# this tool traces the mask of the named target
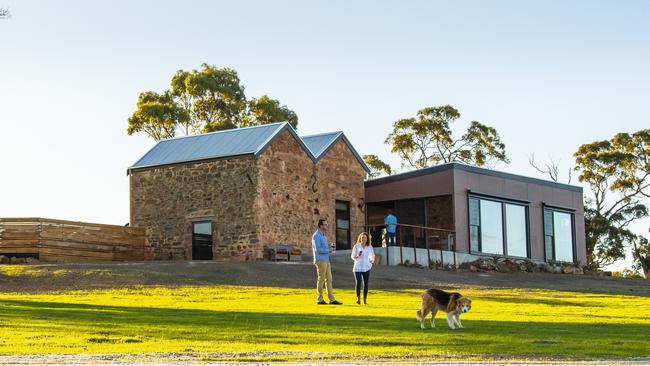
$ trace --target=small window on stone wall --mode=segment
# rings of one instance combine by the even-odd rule
[[[345,201],[335,201],[336,219],[336,249],[343,250],[347,249],[351,249],[350,228],[350,206],[349,202]]]

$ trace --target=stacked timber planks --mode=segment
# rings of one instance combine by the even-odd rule
[[[10,255],[14,254],[27,255],[34,255],[38,254],[38,250],[40,227],[40,222],[34,218],[27,218],[5,219],[0,218],[0,255]]]
[[[15,231],[19,224],[25,228],[21,233],[30,238],[32,245],[32,252],[19,252],[23,253],[37,253],[41,261],[87,262],[125,260],[144,260],[145,230],[141,228],[59,220],[37,218],[30,221],[23,219],[19,222],[15,219],[0,219],[0,225],[8,227]],[[9,250],[9,246],[5,247],[4,237],[0,237],[0,255],[5,250]],[[17,234],[11,231],[12,236]]]

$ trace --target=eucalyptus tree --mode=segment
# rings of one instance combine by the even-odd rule
[[[389,164],[385,163],[384,161],[380,160],[378,156],[373,154],[369,154],[362,157],[364,161],[371,171],[369,175],[370,178],[376,178],[383,174],[388,175],[392,175],[393,171]]]
[[[219,68],[204,63],[199,70],[178,70],[171,79],[171,88],[163,93],[149,92],[141,93],[135,112],[129,119],[128,133],[143,132],[155,140],[172,137],[177,134],[186,135],[285,121],[297,129],[298,119],[296,113],[278,101],[265,95],[259,98],[253,98],[249,101],[245,95],[245,90],[236,71],[229,68]],[[166,113],[163,119],[160,110],[151,108],[145,103],[140,103],[140,99],[151,99],[153,96],[159,96],[160,104],[177,114],[176,118],[171,118]]]
[[[576,159],[575,170],[579,172],[578,180],[590,186],[589,195],[586,199],[585,216],[587,257],[590,267],[599,268],[624,258],[626,247],[634,244],[637,237],[629,228],[630,223],[648,217],[648,210],[643,200],[650,197],[650,128],[633,133],[619,133],[609,140],[603,140],[581,145],[574,155]]]
[[[407,166],[418,169],[442,163],[459,162],[479,166],[492,165],[499,161],[508,163],[504,144],[495,128],[488,126],[477,121],[472,121],[466,132],[462,136],[455,138],[452,133],[450,125],[460,118],[460,114],[457,109],[449,105],[433,107],[427,107],[417,112],[416,117],[401,119],[394,122],[392,131],[384,141],[391,146],[391,151],[398,154],[402,160],[402,166]]]
[[[138,98],[136,111],[128,119],[128,126],[127,131],[128,135],[143,132],[152,138],[157,141],[163,139],[175,136],[177,126],[185,124],[189,119],[189,115],[175,102],[169,91],[161,94],[150,91],[141,93]]]

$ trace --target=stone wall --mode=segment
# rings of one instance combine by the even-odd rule
[[[290,244],[297,245],[304,249],[308,249],[306,244],[311,242],[311,235],[319,216],[314,211],[318,206],[312,187],[314,168],[313,162],[309,156],[302,147],[288,131],[284,131],[259,157],[257,163],[259,170],[259,183],[257,187],[257,197],[254,205],[259,238],[261,245],[266,246],[274,244]]]
[[[366,172],[343,140],[339,140],[316,165],[316,182],[319,216],[329,219],[330,232],[328,234],[328,240],[333,241],[335,237],[335,200],[349,201],[350,213],[350,234],[351,242],[354,243],[358,234],[364,230],[365,218],[365,200],[364,183]]]
[[[215,258],[224,257],[237,257],[243,259],[256,259],[260,254],[253,211],[253,206],[257,184],[257,165],[253,156],[169,166],[132,171],[130,177],[130,198],[131,210],[130,225],[147,229],[148,246],[145,255],[146,259],[192,259],[192,221],[213,221],[213,254]]]
[[[318,218],[328,218],[331,228],[327,234],[329,242],[335,241],[335,200],[350,201],[351,240],[363,229],[364,221],[363,205],[365,172],[345,143],[340,140],[315,165],[299,144],[288,132],[283,132],[258,159],[259,173],[258,199],[255,204],[255,211],[257,216],[259,240],[262,246],[277,244],[292,244],[298,246],[307,253],[311,253],[311,236],[316,229]]]

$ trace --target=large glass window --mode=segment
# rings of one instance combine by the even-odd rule
[[[527,257],[527,240],[526,209],[524,206],[511,204],[505,204],[506,212],[506,224],[507,252],[509,256]]]
[[[480,203],[479,199],[473,198],[469,198],[469,213],[470,235],[470,248],[472,252],[480,252]]]
[[[469,200],[469,232],[470,248],[472,252],[523,257],[528,257],[528,243],[527,210],[526,206],[506,201],[501,201],[471,196]]]
[[[544,222],[546,253],[547,260],[552,260],[564,262],[574,262],[573,227],[573,214],[568,212],[555,210],[551,208],[545,208],[544,213]]]
[[[574,257],[573,254],[573,235],[571,214],[560,212],[553,212],[554,220],[554,226],[555,248],[556,260],[558,261],[573,262]]]
[[[480,200],[481,230],[481,251],[485,253],[498,254],[503,254],[503,227],[501,203],[488,200]]]

